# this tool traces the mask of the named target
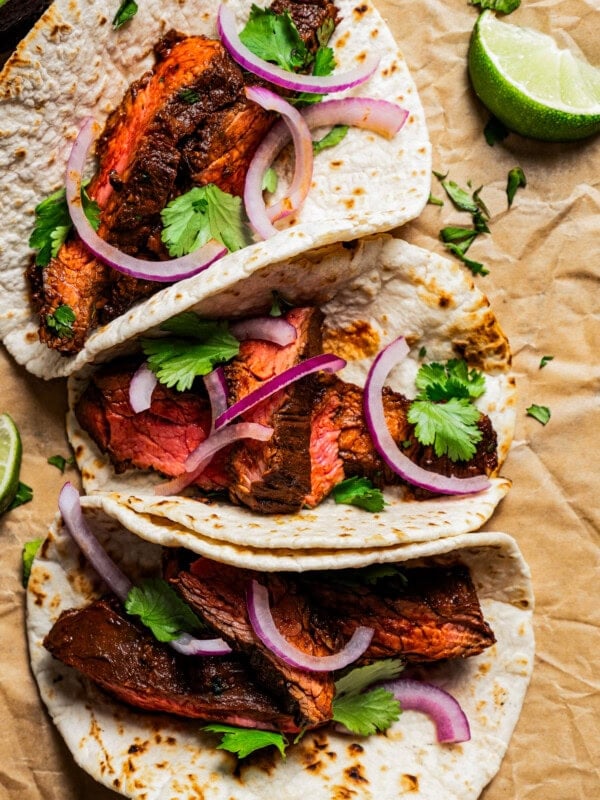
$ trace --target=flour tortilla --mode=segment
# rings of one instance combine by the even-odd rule
[[[126,796],[148,800],[183,800],[193,796],[209,800],[257,800],[269,796],[284,800],[329,800],[352,791],[365,800],[397,797],[406,793],[415,799],[474,800],[498,770],[521,709],[533,666],[532,597],[529,571],[513,539],[503,533],[474,533],[409,547],[397,546],[388,560],[410,564],[463,562],[470,567],[485,616],[496,634],[497,644],[479,656],[423,670],[423,676],[455,695],[469,718],[472,740],[458,745],[439,745],[430,718],[415,712],[405,712],[386,734],[365,738],[340,735],[328,729],[308,733],[300,743],[289,749],[285,762],[269,750],[248,760],[247,765],[237,766],[234,756],[215,748],[218,739],[201,731],[201,722],[180,720],[170,716],[137,712],[115,701],[75,671],[54,660],[42,646],[42,640],[62,610],[85,605],[102,591],[101,581],[88,567],[82,569],[80,554],[57,520],[33,565],[27,596],[27,624],[32,668],[44,703],[77,763],[95,779]],[[89,524],[134,581],[159,571],[160,549],[126,532],[101,506],[98,498],[83,498],[84,512]],[[255,553],[231,550],[223,560],[241,567],[257,568]],[[363,550],[355,567],[381,561],[379,550]],[[305,569],[307,564],[325,569],[327,560],[317,565],[300,554],[294,569]],[[272,569],[283,569],[278,559],[269,554]]]
[[[414,378],[420,363],[419,350],[426,347],[427,360],[445,361],[459,355],[486,374],[486,391],[477,405],[490,416],[497,434],[500,465],[508,454],[515,423],[515,389],[509,345],[487,301],[460,266],[444,258],[383,234],[354,244],[352,248],[339,245],[288,263],[271,265],[253,273],[245,281],[215,297],[209,296],[194,307],[202,316],[228,318],[237,313],[247,313],[270,302],[272,288],[296,302],[317,302],[325,313],[325,350],[336,352],[349,360],[340,377],[362,386],[375,353],[399,335],[405,335],[411,346],[411,355],[391,374],[390,385],[410,397],[415,396]],[[152,473],[135,470],[116,475],[108,457],[101,453],[70,411],[67,421],[67,430],[87,494],[107,494],[138,514],[140,521],[127,523],[138,535],[160,544],[167,537],[171,521],[186,532],[186,546],[197,551],[196,541],[210,539],[240,547],[295,550],[315,547],[342,550],[384,547],[431,540],[480,528],[509,489],[509,481],[495,474],[488,490],[477,494],[415,501],[409,490],[400,486],[388,487],[383,491],[388,504],[383,512],[375,514],[327,499],[316,508],[295,514],[262,515],[226,502],[208,502],[188,497],[163,497],[154,495],[154,487],[165,479]],[[71,409],[89,381],[90,368],[68,380]],[[127,348],[137,347],[133,339]]]
[[[339,145],[316,156],[312,189],[300,213],[276,236],[229,255],[205,272],[162,291],[91,335],[82,353],[65,358],[40,343],[37,335],[38,317],[31,311],[24,271],[33,254],[28,245],[36,205],[64,182],[65,164],[73,140],[82,121],[91,114],[101,123],[119,102],[127,86],[153,64],[152,46],[171,27],[190,34],[216,35],[215,17],[218,4],[209,0],[143,0],[134,19],[117,32],[112,29],[105,0],[56,0],[16,51],[0,75],[0,217],[3,221],[0,239],[0,336],[10,353],[31,372],[43,378],[66,376],[128,338],[188,308],[200,299],[237,285],[245,276],[270,263],[336,241],[342,241],[393,228],[419,215],[427,200],[430,184],[431,152],[421,103],[405,62],[388,28],[370,3],[337,2],[342,18],[332,40],[340,73],[356,65],[375,45],[381,60],[377,73],[365,84],[346,93],[395,101],[411,113],[401,132],[391,141],[370,132],[352,129]],[[252,0],[228,0],[241,28],[249,13]],[[281,159],[280,170],[289,176],[289,154]]]

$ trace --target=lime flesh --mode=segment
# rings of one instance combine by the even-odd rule
[[[14,499],[18,488],[22,449],[21,439],[16,425],[8,414],[0,414],[0,513],[6,511]]]
[[[552,141],[567,141],[587,137],[600,131],[600,70],[558,46],[552,38],[539,32],[500,21],[487,9],[478,18],[471,39],[468,57],[469,74],[476,93],[489,110],[510,129],[530,138]]]

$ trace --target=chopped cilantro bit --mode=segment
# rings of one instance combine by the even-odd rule
[[[358,694],[371,684],[383,681],[393,680],[398,677],[404,668],[404,664],[402,660],[397,658],[393,659],[391,658],[378,661],[368,665],[355,668],[339,679],[335,683],[336,698],[349,694]]]
[[[387,730],[393,722],[399,719],[401,712],[400,705],[392,693],[382,687],[378,687],[363,694],[355,695],[345,695],[333,699],[333,719],[342,724],[350,731],[359,735],[366,736],[371,735],[379,731]]]
[[[317,30],[316,34],[317,40],[322,47],[325,47],[328,43],[335,29],[335,24],[334,20],[329,16]]]
[[[286,70],[295,72],[306,68],[312,61],[312,55],[303,41],[289,12],[278,14],[267,8],[261,9],[253,3],[248,20],[240,35],[240,40],[251,52],[265,60],[276,64]]]
[[[554,356],[550,355],[546,355],[542,357],[540,361],[539,368],[540,369],[544,368],[548,363],[554,359]]]
[[[47,459],[47,463],[59,469],[63,474],[67,466],[74,466],[74,458],[72,457],[66,458],[59,454],[51,456]]]
[[[489,231],[485,222],[485,218],[489,219],[490,213],[484,202],[480,196],[483,186],[481,186],[473,192],[472,197],[478,208],[480,210],[473,215],[473,220],[476,228],[481,232],[489,232]]]
[[[438,403],[427,400],[416,400],[411,403],[407,417],[409,422],[415,425],[415,436],[424,445],[433,445],[436,456],[447,455],[453,461],[467,461],[475,455],[477,443],[482,439],[482,433],[477,424],[481,412],[466,399],[453,398],[445,402]]]
[[[34,558],[43,542],[43,538],[38,538],[25,543],[22,550],[22,585],[26,588],[28,583]]]
[[[332,495],[336,503],[351,504],[373,513],[383,511],[385,504],[382,491],[374,487],[371,481],[365,477],[355,476],[342,481],[333,488]]]
[[[503,14],[507,14],[511,13],[519,7],[521,0],[469,0],[469,5],[478,6],[482,9],[490,9]]]
[[[496,142],[501,142],[508,136],[510,132],[503,123],[494,116],[492,116],[485,125],[484,130],[484,134],[487,144],[492,147],[494,146]]]
[[[508,206],[511,206],[515,195],[518,188],[527,186],[526,178],[522,168],[517,166],[511,169],[508,174],[506,193],[508,200]]]
[[[270,316],[277,317],[282,316],[285,312],[293,307],[293,303],[290,302],[277,291],[272,289],[272,303],[270,311]]]
[[[438,206],[443,206],[445,202],[441,199],[434,196],[433,196],[430,192],[427,203]]]
[[[222,734],[221,742],[217,745],[217,749],[223,749],[236,754],[240,760],[257,750],[273,745],[277,748],[284,758],[288,742],[282,734],[276,732],[242,728],[217,723],[204,726],[202,730],[212,733]]]
[[[442,180],[441,183],[447,194],[457,209],[462,211],[466,211],[473,214],[477,212],[479,208],[477,203],[469,194],[469,193],[460,187],[452,180]]]
[[[250,243],[251,239],[244,212],[241,198],[232,195],[222,191],[214,183],[201,187],[197,187],[171,201],[160,214],[164,227],[161,236],[171,256],[178,257],[192,252],[205,244],[212,238],[216,239],[231,251],[241,249]]]
[[[551,411],[547,406],[543,406],[535,404],[532,404],[526,411],[528,416],[531,416],[543,425],[546,425],[550,419],[551,415]]]
[[[418,352],[418,356],[421,360],[426,357],[427,353],[427,350],[425,346],[421,346],[421,347]]]
[[[475,229],[458,226],[449,226],[444,228],[440,232],[440,237],[443,242],[448,243],[462,244],[461,251],[463,255],[479,233]]]
[[[33,498],[33,489],[19,480],[17,491],[13,500],[8,510],[12,510],[23,504],[30,502]]]
[[[161,578],[145,579],[140,585],[131,588],[125,602],[125,608],[128,613],[139,617],[143,624],[149,628],[157,640],[163,642],[172,641],[185,632],[202,629],[202,623],[168,583]]]
[[[470,270],[473,275],[480,275],[484,276],[489,274],[489,270],[481,263],[468,258],[464,254],[464,252],[459,245],[458,246],[450,243],[446,244],[446,248],[460,259]]]
[[[425,395],[425,399],[436,400],[446,400],[453,397],[460,398],[477,398],[485,392],[485,378],[482,372],[475,369],[469,370],[466,361],[459,359],[451,359],[445,364],[434,362],[422,365],[419,369],[415,381],[420,393]]]
[[[336,65],[334,51],[328,47],[321,47],[316,51],[312,74],[316,76],[326,76],[332,73]],[[302,92],[290,100],[294,105],[305,105],[314,104],[320,102],[324,95],[318,93]]]
[[[112,24],[114,29],[118,29],[133,18],[137,14],[138,6],[135,0],[123,0],[113,19]]]
[[[275,170],[271,167],[265,171],[263,178],[262,187],[263,191],[267,191],[272,193],[276,191],[278,183],[278,176]]]
[[[46,314],[46,326],[60,338],[70,338],[74,335],[73,324],[76,320],[76,315],[69,305],[63,304],[58,307],[53,314]]]
[[[192,312],[186,312],[164,323],[161,328],[184,338],[171,338],[143,339],[141,344],[148,361],[148,366],[156,375],[159,381],[169,387],[175,386],[178,391],[188,391],[197,376],[208,374],[215,365],[229,360],[239,353],[239,341],[228,332],[227,323],[203,320]]]
[[[323,137],[319,140],[313,142],[312,146],[314,154],[318,154],[323,150],[335,146],[344,139],[350,126],[339,124],[341,125],[336,125]]]
[[[86,217],[95,231],[98,231],[100,224],[100,208],[97,202],[89,197],[86,188],[82,186],[81,193],[82,205],[84,213]]]
[[[449,174],[448,172],[444,173],[439,172],[434,170],[432,170],[433,175],[441,181],[445,179],[448,175]]]
[[[201,96],[194,90],[190,88],[185,88],[179,91],[179,97],[182,101],[191,105],[198,102]]]

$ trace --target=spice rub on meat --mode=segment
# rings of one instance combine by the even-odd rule
[[[290,733],[324,724],[333,717],[336,673],[302,671],[277,658],[258,638],[250,625],[245,596],[250,580],[259,580],[268,590],[271,610],[276,626],[290,644],[309,655],[324,656],[340,651],[360,624],[374,629],[373,641],[356,665],[397,657],[409,664],[470,657],[479,654],[495,642],[494,634],[484,619],[469,571],[461,564],[407,568],[400,564],[374,582],[367,568],[336,572],[262,573],[218,563],[181,549],[165,549],[164,577],[213,633],[227,640],[233,653],[222,657],[185,657],[157,640],[135,619],[127,616],[115,598],[99,600],[85,608],[64,611],[44,640],[45,647],[59,660],[75,668],[118,699],[134,707],[250,727],[279,730]]]
[[[171,31],[155,46],[156,66],[131,85],[120,104],[110,115],[96,148],[99,168],[87,191],[100,208],[99,235],[118,249],[133,256],[161,260],[170,257],[161,239],[161,212],[169,201],[195,186],[214,184],[224,191],[241,196],[247,169],[255,150],[275,119],[275,114],[247,99],[243,88],[257,79],[241,70],[218,40]],[[75,235],[65,243],[40,276],[34,264],[28,268],[33,304],[40,316],[40,340],[67,356],[79,352],[92,329],[124,313],[136,302],[156,292],[162,284],[130,277],[110,268],[88,255],[82,259],[83,246]],[[324,0],[276,2],[277,14],[287,10],[298,25],[302,38],[313,51],[317,48],[319,33],[327,22],[331,31],[338,19],[336,6]],[[71,331],[58,332],[46,323],[62,305],[69,305],[77,317]]]

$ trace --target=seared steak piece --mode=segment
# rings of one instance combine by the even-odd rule
[[[248,617],[246,603],[246,590],[253,577],[268,586],[273,617],[281,633],[298,648],[312,655],[325,656],[338,649],[342,644],[334,629],[325,624],[308,604],[291,577],[273,574],[257,574],[204,559],[200,559],[193,563],[189,572],[182,572],[170,582],[197,614],[236,650],[245,653],[255,671],[256,679],[278,697],[300,726],[315,726],[331,719],[334,684],[331,673],[310,673],[285,664],[261,643],[254,633]]]
[[[129,385],[138,364],[124,359],[98,371],[75,407],[76,419],[102,451],[108,453],[118,474],[132,467],[153,470],[168,476],[175,476],[184,472],[184,463],[190,453],[205,439],[211,424],[211,413],[209,401],[205,395],[189,392],[180,393],[158,384],[153,391],[151,409],[135,414],[129,402]],[[197,483],[207,490],[216,490],[227,487],[229,480],[224,468],[226,453],[216,455]]]
[[[402,576],[379,579],[375,585],[363,585],[352,580],[352,570],[342,573],[342,577],[351,577],[351,585],[336,581],[336,576],[329,573],[303,575],[300,585],[311,603],[321,607],[325,615],[330,615],[343,637],[349,637],[359,624],[374,628],[374,636],[370,646],[360,660],[364,663],[386,658],[400,656],[410,662],[428,662],[451,658],[463,658],[479,654],[496,642],[494,635],[484,618],[468,569],[462,565],[448,567],[403,569]]]
[[[234,448],[230,462],[230,498],[263,513],[294,512],[301,509],[311,488],[311,469],[309,449],[310,433],[310,416],[317,384],[313,375],[298,381],[270,398],[245,415],[245,419],[274,427],[274,434],[268,442],[244,441]],[[297,340],[284,348],[267,342],[253,340],[242,342],[239,355],[225,368],[231,404],[244,396],[267,380],[309,357],[322,353],[321,328],[323,315],[318,308],[293,308],[285,317],[297,330]]]
[[[96,601],[86,608],[64,611],[44,639],[44,646],[56,658],[79,671],[119,700],[138,708],[252,728],[272,729],[293,733],[299,730],[293,719],[280,708],[272,698],[256,685],[247,667],[235,656],[198,658],[179,655],[167,645],[157,641],[149,631],[126,614],[115,598]]]
[[[274,0],[270,7],[272,11],[278,14],[289,12],[303,40],[312,52],[316,51],[319,45],[324,43],[318,38],[321,31],[326,30],[328,26],[333,30],[340,20],[338,10],[335,5],[327,0]]]

